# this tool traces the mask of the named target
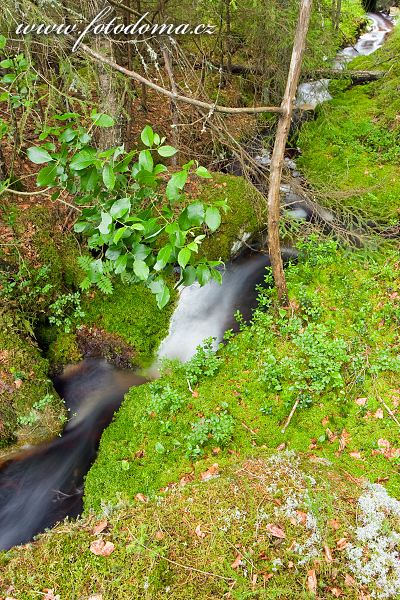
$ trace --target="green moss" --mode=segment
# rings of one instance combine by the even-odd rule
[[[58,333],[58,334],[55,340],[51,342],[47,354],[48,359],[53,366],[60,367],[82,360],[82,355],[77,344],[76,335],[73,333],[66,333],[62,331]]]
[[[96,327],[118,336],[135,351],[139,365],[147,365],[151,360],[160,342],[168,333],[169,321],[174,305],[174,299],[162,310],[158,309],[154,295],[144,284],[128,285],[116,280],[113,294],[108,296],[98,292],[89,295],[82,305],[85,315],[84,321],[86,325]]]
[[[400,83],[399,71],[400,63],[397,50],[399,44],[400,30],[396,29],[386,46],[371,57],[357,59],[356,68],[386,68],[389,72],[383,80],[337,93],[332,101],[320,107],[315,121],[306,123],[303,127],[298,142],[302,152],[297,164],[327,206],[357,214],[362,217],[388,224],[398,223],[399,213],[398,199],[400,194],[400,129],[397,117],[400,110],[398,90]]]
[[[222,224],[215,234],[212,234],[203,241],[201,252],[210,259],[220,259],[225,261],[230,258],[233,245],[242,239],[244,234],[252,234],[262,228],[265,222],[266,200],[261,194],[242,177],[217,173],[212,173],[213,177],[203,185],[198,196],[199,200],[207,203],[219,200],[226,200],[230,210],[222,218]]]
[[[49,362],[41,357],[39,350],[27,331],[22,320],[16,322],[15,315],[4,311],[0,313],[0,366],[2,381],[0,392],[0,447],[15,441],[22,445],[28,443],[38,443],[57,434],[61,427],[60,416],[63,412],[63,406],[56,393],[47,375]],[[34,404],[42,401],[46,396],[47,400],[43,409],[36,410]]]
[[[296,399],[297,380],[302,381],[303,363],[297,362],[297,374],[286,376],[275,392],[265,384],[266,363],[273,354],[279,364],[299,354],[298,339],[289,332],[299,324],[288,314],[260,313],[252,327],[248,327],[221,351],[219,371],[211,377],[201,377],[195,395],[190,393],[187,382],[188,373],[184,367],[176,366],[158,384],[164,389],[171,388],[180,397],[179,408],[170,413],[151,409],[153,384],[130,390],[114,422],[103,435],[99,456],[86,479],[86,507],[98,510],[103,502],[117,503],[121,499],[130,500],[138,493],[152,494],[188,472],[204,468],[205,461],[210,460],[214,446],[221,446],[214,433],[204,446],[202,459],[192,466],[188,437],[198,419],[227,412],[234,420],[233,438],[218,455],[218,461],[223,465],[233,451],[246,455],[257,446],[273,449],[283,444],[302,452],[310,451],[330,460],[357,477],[362,475],[373,479],[387,476],[389,489],[396,493],[400,492],[395,463],[379,452],[378,439],[386,439],[396,449],[396,434],[390,414],[384,409],[384,419],[374,416],[384,403],[393,409],[399,366],[396,324],[400,317],[397,303],[398,275],[397,253],[389,248],[384,256],[363,251],[351,253],[335,249],[330,257],[314,259],[312,249],[310,258],[288,270],[289,291],[302,307],[300,315],[302,327],[324,326],[326,340],[322,349],[333,347],[329,352],[336,353],[334,341],[341,338],[347,350],[347,358],[339,359],[340,387],[324,383],[323,370],[316,380],[322,391],[310,391],[309,407],[298,408],[285,434],[281,430]],[[344,430],[349,434],[345,451],[339,451],[339,442]],[[359,397],[368,398],[364,408],[354,401]],[[332,358],[326,358],[326,368],[333,368]],[[360,452],[360,460],[349,452]]]

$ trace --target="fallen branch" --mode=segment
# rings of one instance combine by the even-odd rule
[[[317,79],[321,78],[332,79],[350,79],[353,85],[356,85],[375,81],[381,78],[385,75],[384,71],[351,70],[343,69],[319,69],[305,74],[304,79]]]
[[[81,44],[80,48],[83,52],[102,64],[106,64],[113,69],[166,96],[176,102],[181,102],[201,108],[209,110],[211,114],[215,112],[229,114],[256,114],[268,112],[275,113],[282,113],[282,108],[273,106],[245,107],[230,107],[213,104],[178,94],[166,89],[147,79],[136,72],[128,69],[122,66],[110,59],[93,50],[85,44]]]
[[[281,429],[281,433],[285,433],[286,430],[291,421],[292,418],[297,408],[299,403],[299,399],[297,399],[294,404],[288,417],[282,430]]]

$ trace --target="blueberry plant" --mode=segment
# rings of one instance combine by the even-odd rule
[[[227,211],[226,201],[217,201],[210,205],[197,201],[187,203],[183,192],[190,173],[203,178],[211,178],[209,171],[192,160],[182,166],[179,171],[171,173],[163,161],[178,152],[147,125],[141,133],[142,150],[137,149],[127,152],[122,145],[101,151],[93,145],[93,133],[97,127],[111,127],[115,123],[111,117],[93,110],[90,116],[90,126],[84,126],[84,120],[79,114],[71,112],[55,116],[56,125],[47,127],[38,135],[42,145],[30,147],[26,152],[32,162],[43,165],[37,176],[37,184],[53,190],[52,199],[57,200],[65,192],[74,197],[74,203],[82,209],[73,229],[87,238],[92,255],[80,257],[80,264],[86,273],[81,288],[86,289],[95,284],[105,293],[112,293],[112,276],[118,275],[127,283],[144,282],[156,296],[158,307],[162,308],[169,302],[170,292],[166,279],[173,271],[175,264],[180,266],[180,275],[177,284],[189,285],[197,280],[202,286],[212,279],[221,282],[221,274],[217,267],[222,263],[195,257],[207,231],[213,232],[220,226],[222,210]]]

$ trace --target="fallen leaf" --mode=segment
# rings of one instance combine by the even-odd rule
[[[336,440],[337,439],[337,435],[336,435],[328,428],[326,428],[326,434],[328,438],[329,441],[332,442]]]
[[[340,597],[342,594],[342,590],[339,588],[331,588],[330,591],[332,595],[336,597]]]
[[[139,501],[143,503],[147,503],[148,501],[148,497],[141,493],[137,493],[135,496],[135,500]]]
[[[233,563],[231,564],[231,568],[233,569],[237,569],[242,563],[242,555],[240,554],[238,554],[235,559]]]
[[[93,527],[92,532],[93,535],[97,535],[104,531],[107,528],[108,524],[107,520],[103,520],[99,522]]]
[[[349,442],[350,440],[350,436],[348,432],[344,429],[343,430],[339,439],[339,452],[342,452]]]
[[[362,455],[357,451],[354,451],[349,453],[349,455],[353,458],[357,459],[358,460],[363,460]]]
[[[345,538],[340,538],[336,543],[338,549],[341,550],[345,549],[346,548],[348,544],[348,540]]]
[[[58,594],[56,595],[55,596],[54,591],[55,590],[46,588],[44,591],[46,592],[44,596],[43,595],[43,600],[60,600],[60,596]]]
[[[311,594],[316,595],[317,589],[317,582],[316,573],[314,569],[312,569],[308,571],[307,578],[307,586],[308,590]]]
[[[193,390],[192,393],[192,397],[197,398],[199,397],[199,393],[198,390]]]
[[[219,465],[216,463],[204,472],[200,474],[200,478],[202,482],[208,481],[215,478],[219,476]]]
[[[267,524],[266,526],[266,530],[273,536],[278,538],[283,539],[286,537],[284,531],[279,526],[271,524]]]
[[[356,585],[356,581],[355,580],[351,575],[347,574],[346,574],[345,578],[345,582],[346,586],[350,587],[354,587]]]
[[[196,528],[195,530],[195,534],[200,538],[203,538],[207,535],[201,529],[200,523]]]
[[[163,532],[160,530],[158,530],[155,534],[155,538],[158,540],[162,540],[165,536],[164,532]]]
[[[327,562],[330,563],[333,561],[333,560],[330,548],[329,547],[327,544],[324,544],[323,549],[324,547],[325,557]]]
[[[382,409],[380,408],[378,408],[374,414],[373,416],[377,419],[382,419],[384,418],[384,414]]]
[[[367,398],[361,397],[363,398],[357,398],[355,401],[356,404],[360,406],[365,406],[365,405],[367,402]]]
[[[321,422],[321,423],[324,427],[328,424],[329,420],[329,417],[324,417]]]
[[[296,510],[296,512],[298,519],[299,523],[303,524],[301,525],[306,525],[307,519],[307,513],[302,511]]]
[[[90,546],[90,551],[97,556],[107,557],[114,551],[115,547],[113,543],[108,541],[104,542],[101,538],[92,542]]]
[[[222,450],[218,447],[212,449],[212,454],[214,455],[218,455],[221,451]]]
[[[92,595],[88,597],[88,600],[103,600],[103,598],[102,594],[94,594],[96,595]]]
[[[17,379],[14,381],[14,385],[16,389],[18,389],[22,386],[22,382],[23,383],[21,379]]]
[[[286,447],[286,443],[281,443],[279,446],[278,444],[277,451],[281,451],[285,449]]]

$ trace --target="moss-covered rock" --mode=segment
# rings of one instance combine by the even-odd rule
[[[113,295],[105,295],[98,291],[93,292],[89,294],[83,304],[83,309],[85,313],[84,321],[86,326],[94,327],[107,333],[119,337],[123,346],[128,345],[135,353],[133,363],[143,366],[150,363],[159,344],[168,332],[169,322],[174,306],[174,298],[162,311],[157,307],[155,297],[149,289],[143,284],[128,285],[118,280],[115,283]]]
[[[28,443],[33,444],[52,437],[58,433],[61,428],[60,416],[64,414],[63,404],[57,395],[48,376],[48,361],[43,359],[37,346],[25,328],[22,318],[16,323],[14,314],[1,309],[0,317],[0,448],[15,441],[20,445]]]
[[[212,173],[212,179],[205,182],[198,191],[197,200],[207,203],[219,200],[225,200],[229,207],[229,211],[222,215],[222,221],[220,227],[214,234],[210,234],[203,242],[201,249],[201,253],[211,260],[221,259],[226,262],[240,247],[242,242],[261,229],[265,224],[267,206],[265,198],[243,177],[219,173]]]

